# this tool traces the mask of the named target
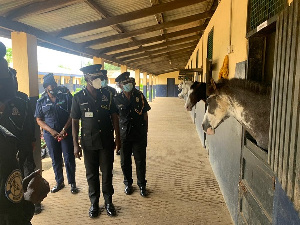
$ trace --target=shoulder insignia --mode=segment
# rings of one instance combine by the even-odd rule
[[[139,97],[136,97],[136,102],[139,102]]]
[[[102,95],[102,101],[108,101],[108,99],[106,95]]]
[[[12,115],[15,116],[20,116],[20,113],[17,107],[14,106],[12,109]]]
[[[9,175],[5,184],[5,195],[7,198],[9,200],[14,203],[18,203],[22,200],[23,196],[22,180],[22,176],[20,170],[16,169],[18,170],[15,170]]]

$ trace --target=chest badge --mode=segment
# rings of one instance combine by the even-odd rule
[[[93,116],[93,112],[85,112],[85,117],[88,118],[92,118]]]
[[[17,203],[21,201],[23,197],[22,178],[22,176],[20,170],[14,170],[8,177],[5,186],[5,195],[7,198],[9,200],[14,203]]]
[[[139,97],[136,97],[136,102],[139,102]]]
[[[15,116],[19,116],[20,114],[18,108],[15,107],[15,105],[12,109],[12,115]]]
[[[108,98],[104,95],[102,95],[102,101],[108,101]]]

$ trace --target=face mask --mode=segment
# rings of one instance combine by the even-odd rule
[[[93,80],[91,84],[95,89],[100,89],[101,87],[101,79],[99,78],[97,78]]]
[[[130,92],[133,88],[133,84],[132,83],[128,83],[128,84],[123,85],[123,90],[126,92]]]
[[[102,82],[101,80],[101,87],[106,87],[108,83],[108,81],[107,80],[103,80]]]

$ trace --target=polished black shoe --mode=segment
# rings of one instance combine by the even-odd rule
[[[89,217],[91,218],[95,218],[99,216],[99,205],[97,204],[92,204],[89,210]]]
[[[55,193],[64,188],[65,186],[65,184],[63,183],[59,183],[61,184],[58,184],[51,189],[51,193]]]
[[[140,189],[140,194],[142,197],[146,197],[148,194],[148,193],[145,186],[141,186]]]
[[[105,208],[107,212],[107,215],[110,216],[116,216],[116,211],[114,205],[111,203],[107,203],[109,204],[105,204]]]
[[[34,214],[36,215],[41,213],[42,211],[41,203],[36,203],[38,204],[34,204],[35,208]]]
[[[79,191],[77,187],[76,188],[76,183],[72,183],[71,186],[71,193],[73,194],[77,194]]]
[[[118,150],[117,152],[116,150],[116,155],[120,155],[120,150]]]
[[[131,195],[133,193],[133,189],[132,185],[127,185],[129,186],[125,186],[125,190],[124,191],[126,195]]]

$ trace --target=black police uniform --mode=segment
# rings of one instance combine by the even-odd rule
[[[147,136],[147,125],[143,114],[151,109],[144,95],[137,89],[133,88],[131,92],[130,101],[123,92],[118,94],[115,98],[115,103],[118,109],[119,114],[120,134],[122,146],[120,154],[121,156],[121,167],[123,172],[124,178],[124,184],[128,186],[132,185],[133,181],[132,176],[132,165],[131,156],[133,152],[136,165],[137,177],[137,183],[140,188],[146,186],[146,181],[145,177],[146,173],[146,158]]]
[[[21,171],[16,157],[17,155],[19,145],[17,144],[19,140],[10,132],[7,129],[0,125],[0,141],[1,145],[0,150],[1,157],[0,158],[0,224],[7,225],[29,225],[34,212],[34,206],[31,202],[25,201],[23,197],[22,178]]]
[[[19,145],[20,152],[19,153],[19,162],[21,170],[23,175],[29,175],[34,170],[35,166],[33,159],[32,142],[34,138],[33,129],[32,112],[29,105],[28,101],[25,100],[23,94],[18,93],[17,96],[6,102],[4,112],[0,116],[0,125],[5,127],[14,135],[20,140]]]
[[[92,204],[98,204],[100,195],[99,166],[102,173],[102,192],[106,203],[108,204],[112,203],[112,196],[114,192],[112,181],[112,175],[114,156],[114,130],[111,115],[117,112],[117,110],[112,98],[113,98],[112,93],[106,90],[97,90],[97,97],[96,99],[89,93],[87,89],[84,89],[74,95],[72,106],[71,115],[72,119],[81,119],[81,144],[84,154],[84,161],[86,169],[86,176],[89,187],[89,197]]]
[[[36,106],[35,117],[43,119],[46,124],[51,128],[59,132],[61,131],[70,117],[71,106],[72,102],[72,96],[67,88],[59,86],[61,87],[57,87],[56,102],[54,103],[50,100],[48,95],[45,91],[37,102]],[[64,180],[62,165],[62,153],[63,155],[67,174],[68,184],[75,184],[75,170],[76,168],[72,134],[72,130],[71,126],[66,130],[67,136],[59,142],[51,135],[48,131],[44,130],[44,138],[48,148],[50,156],[52,160],[52,164],[55,175],[55,179],[58,184],[62,184]]]

